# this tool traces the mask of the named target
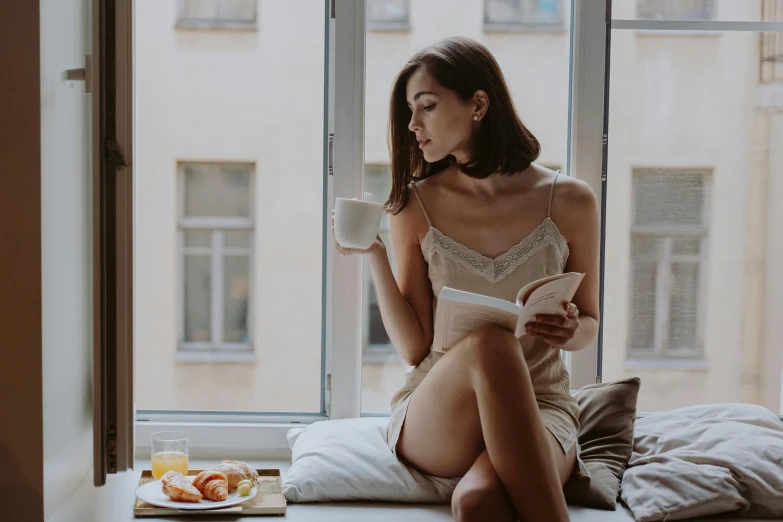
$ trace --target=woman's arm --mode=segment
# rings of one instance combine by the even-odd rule
[[[551,345],[567,351],[576,351],[586,348],[597,339],[600,318],[599,313],[599,268],[600,222],[597,200],[589,185],[578,179],[561,177],[555,189],[552,218],[568,241],[569,247],[569,256],[564,272],[580,272],[586,274],[572,300],[566,316],[543,316],[528,323],[532,330],[530,334],[544,339]]]
[[[397,262],[397,278],[392,272],[385,249],[371,252],[369,260],[383,323],[393,345],[400,356],[407,364],[415,366],[426,357],[433,338],[431,285],[427,273],[427,265],[423,257],[416,231],[420,226],[420,218],[409,203],[400,213],[391,216],[391,229],[392,241]]]

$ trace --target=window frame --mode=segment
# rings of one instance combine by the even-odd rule
[[[136,450],[148,455],[151,432],[168,429],[184,429],[190,433],[193,457],[261,457],[290,456],[286,435],[289,429],[326,419],[359,417],[361,400],[361,302],[362,268],[357,256],[334,256],[327,225],[335,197],[361,197],[364,157],[364,51],[366,28],[364,0],[335,0],[335,16],[329,20],[330,2],[326,1],[328,59],[327,68],[328,134],[334,135],[330,169],[324,196],[325,320],[323,326],[326,348],[323,361],[324,379],[324,412],[309,414],[272,414],[217,412],[159,412],[135,415]],[[591,186],[600,202],[602,234],[605,238],[606,156],[607,141],[605,119],[608,84],[608,46],[612,29],[649,29],[671,31],[782,31],[782,22],[700,22],[609,20],[606,1],[588,7],[579,1],[571,3],[571,60],[568,156],[565,173],[577,175]],[[600,342],[577,352],[566,352],[572,390],[600,380],[601,359]],[[123,73],[123,91],[129,108],[131,98],[131,12],[130,8],[118,14],[118,39],[124,38],[117,69]],[[117,115],[124,130],[119,147],[129,155],[132,115],[128,110]],[[118,362],[118,378],[132,381],[132,361]],[[132,263],[132,233],[122,238],[128,245],[122,255],[129,256],[125,263]],[[117,199],[131,201],[131,186],[121,188]],[[132,327],[120,333],[132,341]],[[603,250],[600,281],[603,288]],[[132,291],[124,299],[132,304]]]
[[[255,362],[254,336],[255,282],[255,164],[234,162],[201,162],[181,161],[177,164],[178,202],[177,245],[177,301],[178,335],[175,361],[180,362]],[[241,167],[247,173],[249,181],[248,196],[250,200],[248,217],[213,217],[185,216],[186,180],[186,167],[214,167],[221,168],[226,166]],[[210,331],[212,340],[208,342],[185,342],[185,290],[186,284],[185,259],[189,254],[186,250],[199,247],[185,247],[185,233],[190,230],[201,230],[210,232],[211,246],[209,246],[211,283],[210,296]],[[249,261],[248,273],[249,283],[247,330],[248,343],[228,343],[222,340],[224,331],[225,303],[223,298],[225,281],[225,255],[231,255],[233,250],[246,250]],[[224,245],[225,232],[233,230],[250,232],[248,248],[231,248]]]
[[[492,0],[482,0],[483,6],[483,17],[482,24],[484,32],[493,33],[503,33],[507,32],[518,33],[523,33],[527,32],[536,33],[561,33],[567,31],[567,26],[565,22],[566,13],[564,0],[556,0],[558,9],[558,22],[539,22],[528,20],[517,22],[493,22],[488,19],[489,2]],[[535,2],[538,0],[520,0],[524,2]]]
[[[187,0],[178,0],[178,6],[176,27],[180,28],[197,29],[230,29],[239,30],[256,29],[258,26],[258,0],[252,0],[254,14],[252,20],[232,19],[221,18],[221,12],[225,7],[225,0],[215,0],[218,2],[217,7],[218,14],[216,18],[204,19],[194,18],[186,16],[186,4]]]
[[[632,172],[632,189],[639,175],[653,175],[658,178],[672,177],[685,173],[697,173],[703,181],[701,224],[691,226],[645,226],[632,223],[630,229],[631,245],[634,237],[660,238],[664,240],[664,256],[658,261],[656,285],[654,335],[653,346],[648,349],[632,349],[631,344],[631,326],[634,320],[632,304],[628,302],[628,336],[626,348],[626,362],[636,366],[665,364],[669,366],[706,366],[705,351],[706,292],[708,283],[709,260],[708,256],[711,225],[712,190],[714,177],[712,168],[699,167],[695,168],[659,167],[633,167]],[[673,348],[668,345],[669,339],[668,331],[671,308],[671,267],[680,257],[684,262],[697,262],[699,267],[696,336],[694,347]],[[684,236],[698,238],[700,242],[699,254],[676,255],[671,252],[671,241]],[[629,272],[629,288],[633,288],[634,268],[635,259],[631,258],[629,262],[631,268]],[[630,215],[635,216],[637,203],[636,198],[632,195]]]

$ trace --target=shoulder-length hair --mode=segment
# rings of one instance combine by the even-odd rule
[[[498,64],[489,50],[479,42],[465,37],[453,37],[441,41],[416,53],[399,72],[394,82],[390,98],[388,140],[392,177],[392,189],[385,208],[393,214],[399,213],[409,200],[407,187],[414,178],[423,179],[436,174],[454,162],[454,158],[449,156],[435,163],[425,162],[414,133],[407,128],[413,114],[407,104],[406,91],[409,78],[420,68],[425,68],[440,85],[455,92],[467,103],[479,89],[487,93],[489,105],[480,125],[471,158],[458,166],[463,173],[475,178],[484,179],[494,174],[511,175],[524,171],[540,156],[540,143],[522,122],[514,106],[508,87]]]

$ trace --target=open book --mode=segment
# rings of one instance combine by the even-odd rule
[[[474,293],[444,287],[438,297],[434,326],[433,351],[445,352],[477,328],[491,324],[513,331],[518,338],[525,334],[525,325],[538,314],[565,315],[563,302],[570,302],[583,278],[583,273],[570,272],[540,279],[526,285],[518,292],[515,304],[505,300]]]

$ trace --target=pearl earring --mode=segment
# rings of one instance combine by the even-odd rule
[[[474,115],[473,119],[476,121],[480,120],[479,119],[479,116],[478,115]]]

